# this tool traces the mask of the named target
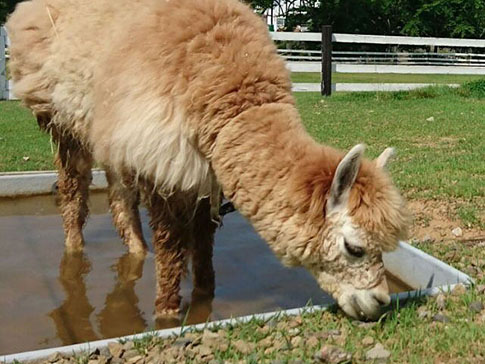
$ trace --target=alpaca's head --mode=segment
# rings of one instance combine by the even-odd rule
[[[407,237],[408,214],[403,199],[391,183],[384,169],[387,162],[392,153],[392,149],[386,149],[376,161],[361,161],[365,146],[357,145],[349,151],[341,161],[327,183],[327,188],[320,203],[311,202],[324,217],[323,225],[312,232],[310,240],[306,246],[305,253],[300,255],[300,262],[310,270],[322,288],[330,293],[347,314],[358,319],[375,319],[379,317],[383,307],[391,303],[382,257],[382,252],[394,250],[400,240]]]

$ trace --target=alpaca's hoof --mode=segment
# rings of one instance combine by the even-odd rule
[[[178,319],[180,315],[180,308],[156,308],[155,317],[156,320],[174,319]]]
[[[130,239],[126,239],[125,242],[128,248],[128,252],[131,254],[142,255],[146,255],[146,254],[148,250],[147,246],[144,240],[142,239],[136,238],[132,238]]]
[[[162,329],[177,327],[182,325],[182,318],[178,316],[176,317],[168,317],[166,316],[160,317],[156,314],[154,319],[155,325],[155,329],[159,330]]]
[[[74,234],[72,235],[68,235],[65,240],[65,251],[68,253],[73,253],[82,252],[83,250],[84,244],[84,240],[81,234]]]
[[[138,243],[134,244],[135,243],[131,243],[129,244],[128,245],[128,252],[131,254],[135,255],[144,256],[146,255],[148,250],[146,246],[142,243]]]

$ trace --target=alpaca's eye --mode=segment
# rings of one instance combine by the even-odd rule
[[[347,250],[349,254],[355,257],[360,258],[364,256],[365,255],[365,251],[364,248],[349,244],[347,240],[344,241],[344,242],[346,250]]]

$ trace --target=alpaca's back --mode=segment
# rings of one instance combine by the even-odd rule
[[[234,0],[181,0],[177,1],[151,0],[134,1],[130,0],[34,0],[20,6],[7,25],[12,38],[12,68],[17,94],[36,112],[52,112],[54,124],[90,144],[98,160],[118,169],[132,169],[167,189],[202,189],[201,194],[208,194],[212,179],[206,156],[210,156],[215,135],[228,121],[249,107],[274,102],[292,102],[289,78],[283,62],[277,55],[263,23],[248,7]],[[40,44],[34,58],[30,50],[33,44]]]
[[[36,114],[46,112],[52,115],[59,114],[53,122],[62,128],[69,131],[85,141],[87,140],[88,123],[92,120],[94,102],[93,98],[94,90],[93,85],[94,75],[99,64],[100,59],[120,33],[120,28],[129,20],[130,6],[135,2],[123,1],[55,0],[33,0],[19,4],[7,23],[7,29],[12,42],[10,68],[14,82],[16,95],[26,103]]]

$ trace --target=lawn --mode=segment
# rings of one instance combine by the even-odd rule
[[[45,170],[54,169],[50,140],[48,136],[40,131],[35,120],[29,110],[20,106],[20,103],[16,101],[0,101],[0,171],[4,172],[9,171]]]
[[[397,74],[357,73],[334,73],[332,76],[332,82],[337,83],[426,83],[449,84],[458,84],[483,78],[483,76],[471,75],[448,75],[426,74]],[[321,83],[321,77],[319,73],[291,73],[292,81],[296,83]]]
[[[356,93],[336,94],[329,98],[323,98],[317,94],[296,93],[296,100],[304,122],[309,132],[319,140],[328,144],[347,149],[359,142],[368,144],[368,155],[373,158],[388,146],[396,147],[397,157],[391,167],[391,171],[395,181],[411,197],[424,197],[428,198],[447,197],[470,199],[475,196],[484,196],[484,188],[485,164],[482,159],[485,146],[484,134],[479,132],[485,130],[485,99],[459,97],[449,88],[435,88],[412,92],[390,93]]]
[[[382,362],[403,363],[477,363],[485,361],[485,311],[472,310],[470,304],[484,303],[485,283],[485,162],[485,89],[473,83],[456,90],[445,87],[437,87],[407,92],[379,93],[337,93],[326,99],[315,93],[297,93],[295,97],[305,126],[316,139],[346,150],[360,141],[368,145],[367,155],[374,158],[387,146],[396,147],[397,155],[389,168],[393,178],[411,202],[424,201],[450,207],[447,213],[466,230],[471,228],[475,233],[472,239],[457,239],[438,238],[433,241],[413,241],[415,245],[464,271],[476,280],[477,285],[469,291],[442,295],[439,301],[427,299],[410,303],[391,312],[377,323],[368,325],[353,321],[338,311],[308,313],[298,317],[282,317],[271,322],[253,321],[218,331],[217,335],[208,333],[187,333],[183,339],[172,338],[167,340],[150,339],[138,340],[133,343],[121,343],[127,356],[133,359],[112,358],[111,362],[132,363],[135,356],[146,362],[155,361],[196,363],[209,361],[239,363],[321,363],[314,357],[324,347],[336,347],[352,355],[354,363],[370,363],[365,358],[368,351],[378,342],[390,351],[390,358]],[[49,137],[39,131],[31,115],[16,102],[0,102],[0,171],[15,171],[53,168]],[[69,361],[78,363],[105,362],[104,354],[79,355]],[[204,343],[208,337],[213,344]],[[426,216],[430,211],[420,211]]]

